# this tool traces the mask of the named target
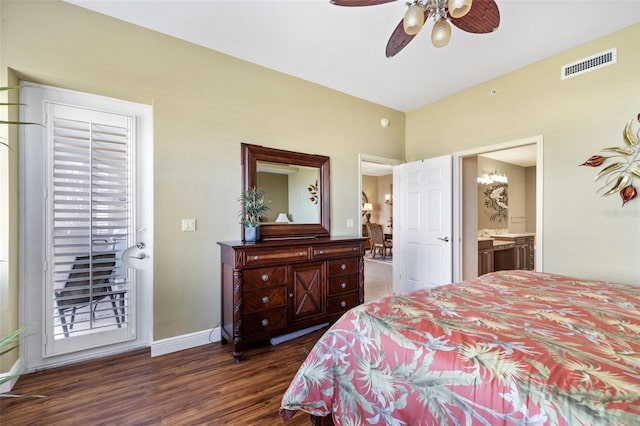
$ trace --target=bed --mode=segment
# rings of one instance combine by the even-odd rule
[[[640,287],[527,271],[500,271],[463,282],[381,299],[363,304],[349,311],[321,337],[299,369],[281,400],[280,416],[286,422],[300,409],[316,419],[330,415],[336,425],[640,425]]]

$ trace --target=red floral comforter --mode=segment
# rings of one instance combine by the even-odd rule
[[[300,368],[282,399],[281,416],[287,421],[298,409],[321,417],[331,413],[337,425],[531,425],[640,425],[640,287],[570,278],[563,276],[525,271],[501,271],[463,282],[386,298],[364,304],[349,311],[324,334]]]

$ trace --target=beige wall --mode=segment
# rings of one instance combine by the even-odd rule
[[[220,321],[220,278],[218,241],[240,239],[236,200],[241,190],[240,148],[242,142],[330,156],[331,160],[331,230],[334,235],[358,235],[358,229],[346,227],[347,218],[357,219],[360,212],[357,204],[342,201],[355,199],[358,191],[358,153],[393,158],[404,158],[405,114],[172,38],[58,1],[4,1],[0,3],[3,20],[0,68],[4,76],[12,69],[15,75],[30,81],[152,105],[154,125],[155,206],[154,341],[215,327]],[[197,218],[198,232],[181,233],[180,218]],[[6,244],[14,257],[11,264],[17,272],[17,236]],[[17,297],[13,297],[9,311],[12,323],[17,324]],[[4,303],[5,288],[17,289],[17,276],[12,276],[0,291]],[[399,125],[383,128],[379,125],[382,116]],[[16,169],[3,174],[13,181],[17,181]],[[17,229],[18,218],[11,217],[11,229]],[[17,195],[9,202],[17,212]],[[4,308],[0,317],[7,317]]]
[[[640,283],[636,261],[640,254],[640,241],[637,234],[640,201],[635,200],[621,210],[619,198],[602,198],[595,193],[594,171],[576,166],[605,146],[621,144],[622,125],[639,112],[640,24],[426,106],[404,114],[165,36],[57,1],[4,1],[0,2],[0,78],[3,84],[15,78],[153,105],[155,179],[155,224],[154,339],[161,339],[215,327],[220,321],[218,241],[240,238],[236,200],[240,191],[240,142],[244,142],[331,156],[331,228],[334,235],[358,235],[358,229],[345,227],[347,219],[360,215],[358,204],[346,201],[358,196],[358,153],[413,160],[544,134],[544,259],[546,271]],[[18,239],[17,153],[0,154],[0,183],[0,201],[10,205],[0,207],[0,255],[5,252],[9,262],[0,266],[1,326],[17,326]],[[558,78],[560,65],[617,46],[619,64],[562,82]],[[198,232],[180,233],[180,218],[198,218]],[[382,116],[399,125],[384,129],[378,123]],[[497,88],[496,96],[488,95],[491,88]]]
[[[377,223],[379,210],[377,204],[378,182],[378,178],[374,176],[362,176],[362,191],[367,197],[368,202],[371,203],[374,209],[371,213],[370,221],[376,223]],[[363,215],[362,222],[364,223],[367,221]]]
[[[622,132],[625,123],[640,113],[640,23],[630,27],[410,112],[407,116],[406,139],[406,161],[412,161],[539,135],[544,137],[543,169],[544,181],[543,212],[543,259],[545,271],[584,277],[635,283],[640,283],[640,269],[636,266],[640,255],[640,239],[638,235],[640,200],[634,200],[622,208],[620,196],[602,197],[596,193],[598,185],[593,182],[597,170],[577,166],[604,147],[623,145]],[[618,63],[562,82],[559,77],[561,66],[608,49],[618,47]],[[498,94],[491,96],[490,89],[496,89]]]
[[[392,194],[392,187],[393,175],[387,175],[385,176],[362,176],[362,189],[367,196],[374,209],[371,213],[370,221],[376,223],[382,224],[385,232],[388,232],[392,209],[389,205],[385,204],[385,194]],[[366,221],[363,217],[363,223]]]
[[[525,167],[525,218],[526,216],[525,232],[536,233],[536,170],[536,166]]]

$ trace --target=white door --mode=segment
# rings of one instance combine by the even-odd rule
[[[151,107],[28,83],[21,94],[24,121],[43,123],[43,127],[24,126],[21,140],[21,302],[23,323],[30,326],[30,336],[23,351],[27,371],[150,344],[151,331],[152,217],[151,142]]]
[[[452,157],[447,155],[440,157],[418,161],[395,166],[393,171],[394,211],[394,228],[393,287],[396,294],[451,283],[453,266],[452,261]]]

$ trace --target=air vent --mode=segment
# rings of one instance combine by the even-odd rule
[[[610,65],[617,63],[617,51],[616,47],[611,49],[561,67],[561,80],[573,77],[582,74]]]

